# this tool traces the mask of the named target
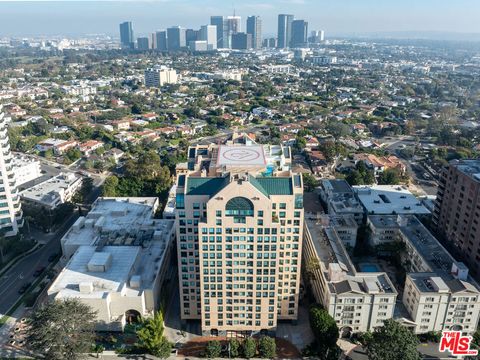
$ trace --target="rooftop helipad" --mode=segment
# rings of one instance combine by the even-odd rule
[[[254,145],[250,146],[220,146],[218,153],[218,157],[217,164],[221,166],[223,165],[230,166],[240,165],[247,166],[266,166],[266,161],[263,146],[259,145]]]

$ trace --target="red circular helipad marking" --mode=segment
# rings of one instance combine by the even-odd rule
[[[230,149],[232,150],[228,150],[223,153],[223,157],[228,160],[235,161],[252,161],[258,159],[260,156],[259,152],[255,150],[251,149]]]

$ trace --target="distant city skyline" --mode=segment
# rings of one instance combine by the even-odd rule
[[[479,33],[478,18],[480,11],[480,2],[473,0],[459,0],[455,2],[444,0],[405,0],[401,2],[387,2],[383,0],[344,0],[340,2],[333,2],[325,0],[266,0],[260,1],[246,0],[239,3],[225,2],[217,0],[206,0],[201,2],[192,0],[108,1],[0,1],[0,36],[61,35],[105,34],[118,36],[118,23],[131,20],[136,36],[148,34],[160,29],[165,29],[174,25],[178,25],[188,28],[197,28],[210,22],[210,16],[219,15],[232,15],[235,9],[236,14],[242,17],[242,27],[245,27],[246,18],[253,15],[262,17],[263,36],[277,36],[277,18],[280,13],[292,14],[299,19],[303,19],[309,23],[309,30],[325,29],[328,34],[340,35],[345,34],[408,31],[427,31]]]

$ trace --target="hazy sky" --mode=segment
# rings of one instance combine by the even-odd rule
[[[263,19],[265,35],[272,35],[276,33],[277,14],[282,13],[290,13],[309,22],[309,30],[324,29],[327,34],[345,34],[375,32],[406,31],[431,31],[480,33],[480,0],[256,0],[161,0],[139,1],[134,0],[112,1],[0,1],[0,36],[11,35],[46,35],[61,34],[72,35],[97,33],[118,34],[118,23],[131,19],[136,36],[174,25],[195,28],[208,23],[211,15],[231,15],[235,7],[237,15],[242,16],[242,27],[245,28],[245,20],[247,15],[260,15]]]

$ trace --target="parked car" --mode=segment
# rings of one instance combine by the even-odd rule
[[[28,289],[31,285],[31,283],[29,282],[27,283],[25,283],[18,291],[19,294],[24,294]]]
[[[37,268],[33,274],[34,278],[35,277],[41,276],[39,275],[46,269],[44,268],[46,267],[42,266],[38,268]]]
[[[48,262],[52,262],[57,258],[58,254],[57,253],[50,255],[48,258]]]

